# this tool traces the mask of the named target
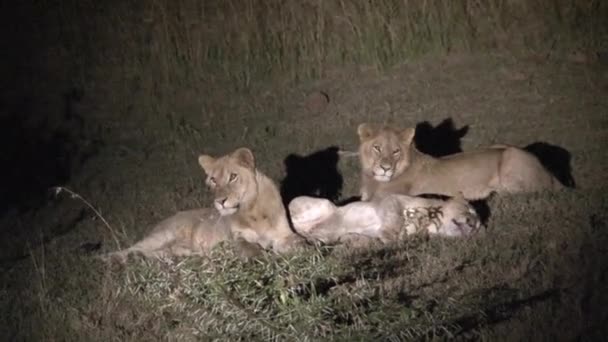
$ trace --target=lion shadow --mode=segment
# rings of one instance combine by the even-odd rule
[[[461,143],[461,139],[468,133],[469,127],[468,125],[456,129],[452,118],[446,118],[435,126],[427,121],[421,122],[416,125],[416,132],[414,138],[414,142],[416,147],[419,151],[434,157],[441,157],[456,153],[462,152]]]
[[[307,196],[325,198],[335,203],[339,200],[342,192],[343,184],[343,178],[341,173],[338,168],[339,156],[339,147],[332,146],[304,156],[293,154],[288,155],[284,160],[286,175],[280,183],[280,192],[284,205],[288,205],[290,201],[296,197],[303,196]]]
[[[523,149],[531,153],[536,156],[544,167],[564,186],[570,188],[576,188],[576,183],[574,177],[572,176],[571,159],[571,155],[569,151],[564,148],[544,142],[535,142],[524,147]]]

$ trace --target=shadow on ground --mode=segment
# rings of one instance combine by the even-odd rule
[[[570,188],[575,188],[576,184],[572,175],[571,160],[571,155],[569,151],[564,148],[544,142],[535,142],[523,148],[537,157],[545,168],[563,185]]]
[[[338,156],[339,147],[333,146],[312,153],[306,156],[301,156],[294,154],[290,154],[284,159],[284,163],[286,171],[286,176],[281,182],[280,189],[282,198],[285,206],[294,198],[300,196],[307,196],[325,198],[330,200],[335,203],[340,198],[343,185],[343,178],[338,168],[339,154]]]
[[[417,149],[422,152],[430,155],[434,157],[440,157],[460,152],[462,152],[461,144],[461,140],[467,133],[470,127],[466,126],[457,129],[454,125],[452,118],[446,118],[437,125],[435,127],[427,121],[416,124],[416,131],[414,141]]]

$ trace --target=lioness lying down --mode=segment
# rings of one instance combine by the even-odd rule
[[[355,235],[370,238],[377,238],[384,242],[395,241],[406,235],[421,233],[450,237],[467,236],[478,230],[481,225],[481,221],[473,208],[460,196],[447,200],[430,199],[403,195],[389,195],[383,198],[368,202],[358,201],[337,208],[331,201],[325,199],[308,197],[298,197],[290,202],[289,207],[293,225],[295,230],[310,241],[318,241],[324,243],[338,243]]]
[[[502,145],[454,154],[439,158],[432,157],[417,150],[413,143],[415,128],[398,129],[363,123],[357,128],[360,141],[359,156],[361,164],[361,196],[363,201],[389,194],[404,194],[408,195],[435,194],[454,196],[459,192],[463,193],[465,198],[471,200],[484,199],[494,192],[502,193],[530,192],[545,189],[555,189],[563,187],[558,180],[549,173],[535,156],[520,148]]]
[[[215,209],[203,209],[180,212],[159,223],[150,234],[129,248],[105,256],[125,259],[129,253],[138,252],[148,256],[179,256],[205,253],[221,241],[230,240],[236,242],[243,256],[252,256],[262,249],[271,249],[282,253],[301,243],[303,239],[291,230],[278,189],[272,180],[256,169],[254,157],[248,148],[240,148],[230,154],[217,158],[206,155],[199,156],[199,163],[207,175],[206,183],[214,193],[215,198],[214,203]]]

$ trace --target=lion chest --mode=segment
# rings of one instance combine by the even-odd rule
[[[380,195],[393,194],[404,194],[409,195],[414,190],[413,188],[416,183],[411,179],[413,179],[406,170],[405,172],[394,179],[388,182],[381,182],[375,181],[374,187],[372,187],[373,192]]]
[[[273,225],[271,218],[266,214],[253,214],[244,216],[239,220],[239,224],[244,227],[257,231],[261,232],[271,230]]]

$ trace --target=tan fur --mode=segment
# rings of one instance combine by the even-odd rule
[[[214,194],[214,209],[202,209],[181,212],[159,223],[148,236],[128,249],[113,253],[109,256],[125,257],[132,252],[139,252],[147,256],[170,256],[202,254],[208,251],[219,242],[227,240],[235,241],[247,257],[257,252],[255,247],[284,252],[304,241],[291,230],[279,192],[273,181],[256,169],[253,154],[249,149],[241,148],[229,154],[218,158],[205,155],[199,156],[199,163],[207,175],[206,183]]]
[[[158,223],[147,236],[129,248],[104,255],[104,258],[116,258],[124,261],[130,253],[140,253],[147,257],[162,257],[196,255],[201,255],[206,253],[214,246],[220,242],[231,239],[231,233],[225,222],[215,209],[200,209],[180,212]]]
[[[460,195],[447,201],[402,195],[389,195],[385,197],[368,202],[354,202],[338,208],[328,200],[303,196],[296,198],[289,204],[289,208],[295,230],[313,242],[331,243],[351,241],[353,237],[360,238],[378,239],[384,243],[399,240],[405,236],[420,233],[449,237],[467,236],[477,231],[481,225],[480,219],[474,210]]]
[[[528,152],[516,147],[501,145],[459,153],[439,158],[435,158],[420,152],[414,146],[413,141],[415,128],[398,129],[365,124],[359,125],[358,132],[360,139],[359,155],[362,169],[361,176],[361,192],[362,200],[369,200],[375,197],[381,197],[391,194],[417,195],[422,194],[438,194],[454,196],[459,192],[463,193],[465,198],[471,200],[487,198],[492,192],[503,193],[531,192],[546,189],[555,189],[563,187],[541,164],[537,158]]]

